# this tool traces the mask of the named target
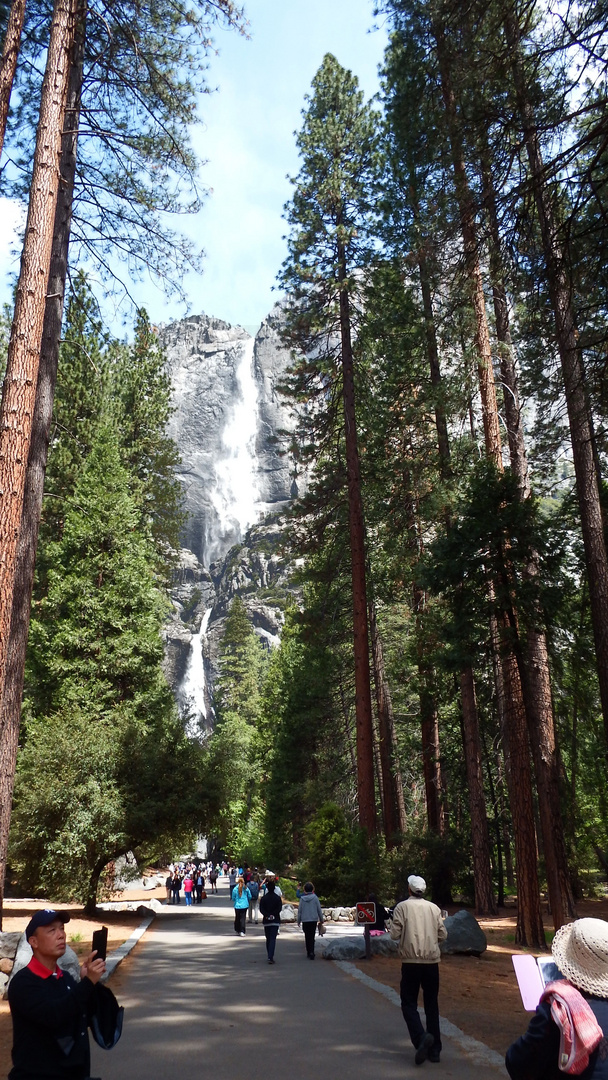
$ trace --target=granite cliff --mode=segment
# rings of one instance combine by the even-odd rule
[[[201,314],[173,323],[158,332],[166,351],[172,383],[174,411],[169,429],[182,455],[180,478],[184,486],[184,505],[188,516],[182,539],[183,546],[172,596],[174,611],[165,633],[166,671],[191,735],[201,736],[213,725],[212,692],[217,669],[218,650],[230,601],[237,593],[243,598],[253,627],[269,647],[278,642],[289,588],[287,567],[280,551],[281,514],[298,491],[287,450],[293,419],[277,387],[291,359],[274,328],[272,315],[264,321],[254,339],[243,329]]]

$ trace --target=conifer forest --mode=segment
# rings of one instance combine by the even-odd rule
[[[298,878],[310,875],[323,899],[353,903],[373,890],[390,900],[400,896],[414,864],[441,906],[457,897],[485,916],[516,896],[518,944],[544,949],[543,913],[549,910],[556,929],[575,916],[579,900],[605,892],[608,874],[608,6],[601,0],[380,0],[368,17],[389,27],[379,96],[366,101],[355,72],[326,54],[304,101],[296,141],[299,165],[284,212],[287,255],[277,274],[276,327],[293,360],[280,388],[294,418],[289,457],[301,491],[281,518],[281,553],[290,569],[280,643],[264,649],[239,595],[232,600],[220,646],[212,733],[199,741],[188,737],[163,671],[163,632],[184,522],[177,447],[168,434],[172,385],[150,315],[135,308],[127,340],[117,340],[105,325],[91,277],[129,292],[129,281],[152,273],[178,294],[199,253],[171,227],[172,216],[198,206],[192,132],[197,98],[212,82],[213,34],[220,29],[247,35],[246,13],[227,0],[14,0],[3,7],[0,107],[2,194],[28,202],[20,272],[1,326],[4,373],[0,423],[0,875],[55,899],[76,899],[94,909],[110,863],[131,850],[145,866],[206,835],[220,851]]]

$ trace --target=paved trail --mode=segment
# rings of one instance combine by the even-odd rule
[[[120,1043],[109,1054],[94,1047],[91,1073],[106,1080],[184,1080],[201,1075],[219,1080],[338,1080],[407,1080],[414,1077],[439,1080],[497,1080],[505,1071],[480,1065],[445,1037],[441,1064],[413,1065],[413,1052],[400,1011],[393,1004],[328,961],[306,959],[303,936],[294,926],[283,927],[278,939],[274,967],[267,964],[262,924],[248,928],[246,938],[237,938],[232,927],[232,907],[224,884],[219,895],[208,898],[201,908],[168,907],[157,918],[132,959],[120,998],[126,1008],[124,1032]]]

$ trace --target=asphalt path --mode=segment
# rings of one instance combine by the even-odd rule
[[[416,1066],[412,1047],[399,1009],[372,988],[351,977],[330,960],[307,960],[303,935],[295,925],[283,925],[278,938],[274,966],[267,963],[263,927],[248,924],[245,939],[234,935],[233,912],[226,883],[221,882],[218,896],[210,895],[201,907],[167,906],[157,917],[128,963],[129,970],[121,978],[120,999],[126,1010],[122,1040],[108,1053],[94,1046],[91,1075],[106,1080],[189,1080],[203,1075],[218,1078],[309,1080],[407,1080],[414,1077],[495,1080],[506,1072],[469,1057],[458,1044],[444,1037],[441,1063]]]

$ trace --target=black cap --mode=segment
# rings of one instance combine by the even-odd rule
[[[54,921],[59,920],[64,924],[70,921],[70,917],[66,912],[49,909],[46,909],[36,912],[28,924],[25,931],[25,936],[27,941],[33,935],[39,927],[49,925]]]

